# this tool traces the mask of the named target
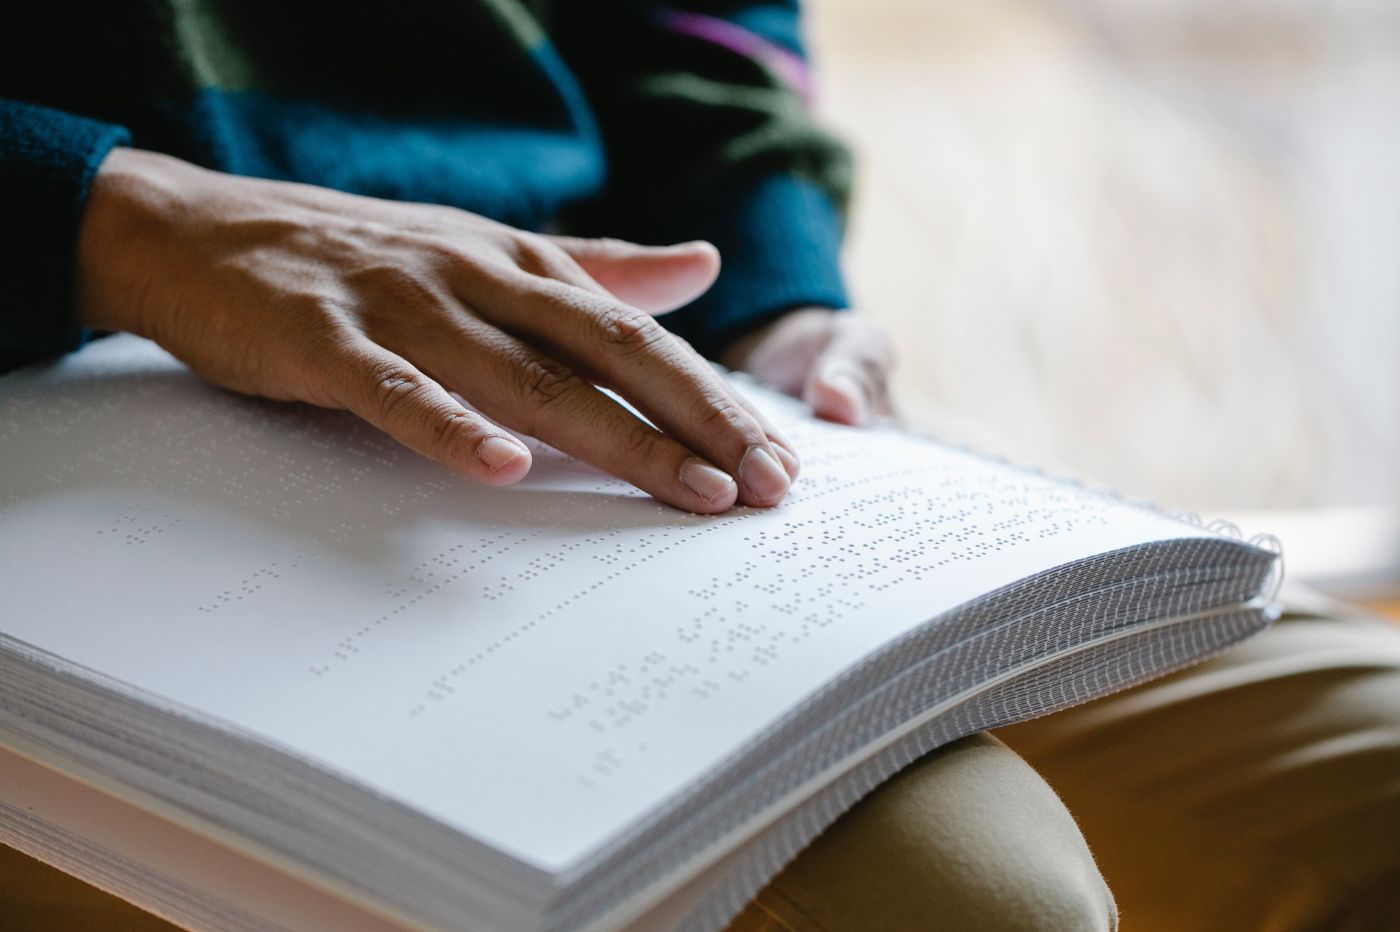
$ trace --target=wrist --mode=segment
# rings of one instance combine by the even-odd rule
[[[118,146],[105,157],[89,189],[78,233],[74,288],[76,320],[82,327],[104,330],[123,330],[150,337],[145,321],[145,305],[154,277],[153,258],[159,254],[160,235],[182,208],[184,186],[191,173],[203,170],[165,155]]]

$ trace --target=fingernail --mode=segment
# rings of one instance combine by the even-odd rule
[[[853,418],[856,424],[862,424],[870,417],[869,403],[864,386],[855,376],[845,371],[837,371],[826,376],[827,384],[845,397],[851,402]]]
[[[750,448],[744,457],[739,468],[740,477],[751,494],[761,501],[777,501],[786,493],[790,485],[790,480],[788,474],[774,457],[764,448],[755,446]]]
[[[493,471],[499,471],[520,457],[528,454],[525,448],[516,442],[497,436],[491,436],[481,441],[477,448],[477,456],[482,461]]]
[[[782,442],[770,436],[773,443],[773,448],[791,480],[796,480],[800,471],[800,462],[794,453]]]
[[[692,456],[683,463],[680,470],[680,479],[687,488],[711,504],[714,504],[736,493],[735,481],[722,471]]]

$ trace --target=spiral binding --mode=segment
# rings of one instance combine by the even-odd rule
[[[1266,599],[1270,602],[1276,601],[1285,577],[1285,566],[1284,549],[1281,541],[1275,535],[1268,533],[1260,533],[1255,535],[1248,541],[1250,545],[1274,554],[1276,558],[1269,574],[1264,581],[1263,586]]]

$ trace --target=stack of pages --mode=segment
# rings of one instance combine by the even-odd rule
[[[476,486],[416,457],[347,414],[241,398],[207,386],[152,344],[122,335],[99,341],[56,364],[0,377],[0,839],[192,927],[402,926],[453,929],[718,929],[814,836],[878,783],[927,750],[976,731],[1048,713],[1192,663],[1266,626],[1280,561],[1273,551],[1092,491],[999,464],[890,428],[853,430],[811,421],[797,404],[749,383],[742,387],[800,450],[804,472],[782,507],[705,517],[681,513],[544,447],[527,481],[506,490]]]

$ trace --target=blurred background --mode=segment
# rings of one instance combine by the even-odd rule
[[[925,428],[1015,458],[1114,485],[1128,494],[1235,520],[1249,533],[1271,531],[1283,539],[1292,575],[1342,594],[1382,600],[1400,595],[1400,4],[1390,0],[1136,0],[808,0],[809,34],[825,116],[858,151],[860,172],[847,258],[859,306],[893,330],[902,358],[896,384],[905,418]]]

